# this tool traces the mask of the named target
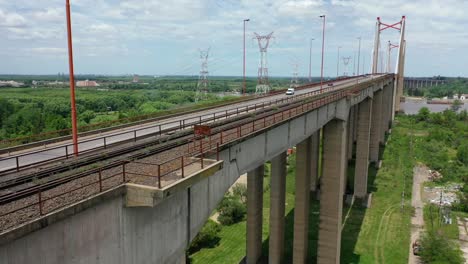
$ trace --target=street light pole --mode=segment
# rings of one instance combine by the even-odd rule
[[[321,15],[320,18],[323,18],[323,22],[322,37],[322,49],[321,66],[321,78],[320,93],[322,93],[323,85],[323,74],[324,56],[324,49],[325,31],[325,27],[326,17],[325,15]]]
[[[74,156],[78,156],[78,145],[77,122],[76,106],[75,99],[75,85],[74,76],[73,57],[72,42],[71,19],[70,4],[69,0],[66,0],[66,8],[67,30],[68,44],[69,66],[69,74],[70,86],[71,108],[72,130],[73,148]]]
[[[245,34],[246,22],[250,21],[248,20],[250,19],[244,19],[243,22],[243,95],[245,95],[246,91],[246,85],[245,66]]]
[[[339,58],[340,50],[341,46],[338,46],[337,61],[337,80],[339,76]]]
[[[359,43],[358,50],[358,54],[357,69],[357,75],[359,76],[360,56],[361,41],[361,37],[358,37]]]
[[[312,37],[310,40],[310,49],[309,64],[309,83],[313,82],[312,81],[311,76],[311,69],[312,53],[312,43],[314,39]]]

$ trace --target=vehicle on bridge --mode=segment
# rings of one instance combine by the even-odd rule
[[[333,86],[335,84],[331,83],[328,83],[328,86]]]
[[[286,95],[294,95],[295,93],[295,89],[293,88],[288,88],[286,92]]]

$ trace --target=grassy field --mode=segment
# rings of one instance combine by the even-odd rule
[[[414,161],[411,157],[410,148],[410,137],[396,126],[386,147],[383,151],[383,167],[378,171],[370,167],[369,172],[369,191],[373,192],[371,208],[367,209],[356,204],[351,207],[344,207],[343,220],[341,263],[407,263],[410,238],[410,220],[413,209],[409,206],[411,200],[412,170]],[[216,248],[203,249],[192,255],[192,263],[238,263],[245,255],[245,241],[246,225],[244,221],[231,226],[223,226],[220,235],[220,243]],[[292,256],[294,210],[294,183],[295,163],[294,156],[289,159],[290,164],[286,181],[286,202],[285,263],[291,263]],[[309,263],[316,263],[318,231],[319,202],[311,198],[310,205],[309,248]],[[269,175],[265,179],[263,222],[263,253],[266,258],[268,254],[269,202]],[[352,180],[354,176],[354,164],[350,162],[348,170],[348,186],[352,189]],[[401,206],[403,190],[405,194],[403,209]]]

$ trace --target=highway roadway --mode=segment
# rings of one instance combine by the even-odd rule
[[[106,144],[107,146],[136,138],[153,134],[158,136],[160,131],[180,127],[181,122],[188,124],[194,122],[207,122],[213,119],[213,116],[220,116],[218,120],[225,118],[226,111],[235,116],[238,108],[240,113],[248,106],[265,103],[285,98],[289,96],[282,93],[243,102],[234,103],[226,106],[222,106],[211,109],[185,114],[140,125],[123,128],[80,138],[78,147],[80,152],[85,151],[91,151],[94,149],[102,149]],[[71,139],[43,146],[30,148],[13,153],[2,155],[0,159],[0,172],[16,169],[17,165],[21,167],[35,164],[57,159],[64,159],[67,154],[72,157],[73,148]],[[379,76],[362,77],[344,80],[334,82],[333,89],[343,88],[347,85],[365,80],[370,80]],[[316,87],[299,90],[296,90],[295,96],[318,90],[320,89],[320,84]],[[325,83],[323,88],[330,88]]]

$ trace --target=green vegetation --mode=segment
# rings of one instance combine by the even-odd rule
[[[413,211],[409,204],[411,199],[412,171],[415,162],[412,157],[411,138],[402,127],[398,125],[392,128],[392,134],[383,152],[382,161],[382,167],[377,171],[373,168],[369,167],[368,191],[372,193],[372,204],[370,208],[365,208],[356,203],[350,208],[345,208],[343,221],[341,263],[408,263],[408,252],[410,240],[410,221]],[[349,169],[348,186],[352,187],[354,172],[353,163]]]
[[[212,220],[208,220],[201,230],[200,231],[195,237],[192,242],[189,249],[188,248],[188,253],[192,253],[197,251],[201,249],[202,248],[212,248],[216,246],[219,242],[220,238],[218,233],[222,230],[221,229],[220,225]]]
[[[434,205],[427,205],[424,209],[424,218],[426,231],[422,237],[421,242],[422,249],[421,254],[421,259],[426,263],[447,263],[460,264],[464,263],[462,252],[459,248],[459,244],[457,243],[458,237],[458,227],[456,223],[456,217],[452,214],[452,224],[446,224],[442,223],[440,208]]]
[[[423,96],[429,98],[442,98],[446,96],[451,97],[456,94],[460,95],[461,94],[468,94],[468,79],[462,78],[457,78],[449,81],[446,84],[429,87],[425,87],[421,89],[412,89],[408,90],[409,96]]]
[[[246,204],[242,203],[239,196],[229,194],[229,195],[225,196],[219,205],[217,209],[219,213],[218,220],[221,224],[226,225],[231,225],[239,222],[245,219],[246,211]]]

